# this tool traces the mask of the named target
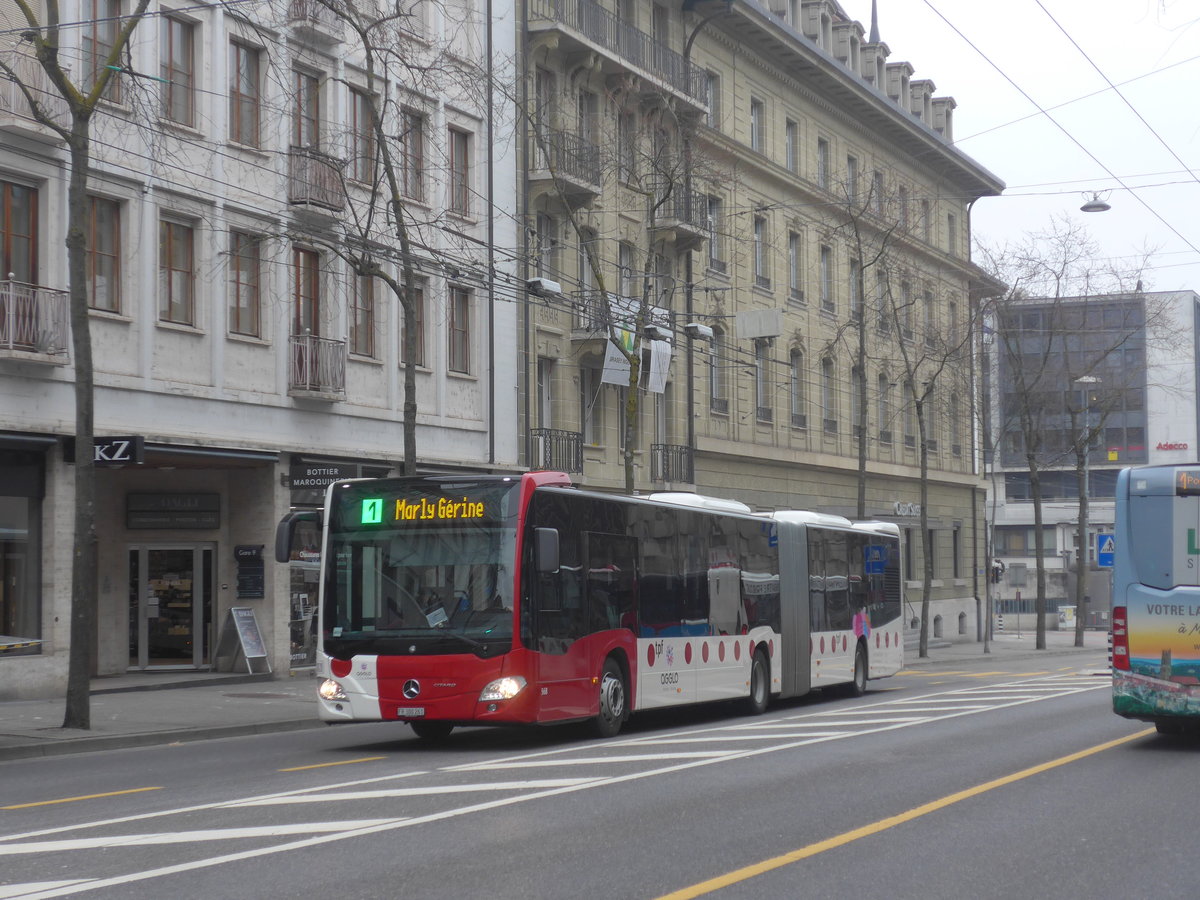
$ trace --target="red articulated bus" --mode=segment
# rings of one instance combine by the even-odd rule
[[[515,476],[425,476],[340,482],[330,486],[323,516],[318,633],[320,717],[329,722],[394,720],[408,722],[420,737],[444,737],[457,725],[548,723],[592,719],[600,736],[614,736],[633,711],[707,701],[740,700],[752,714],[764,711],[772,696],[788,697],[837,683],[861,694],[868,679],[895,674],[903,664],[899,531],[888,523],[853,523],[840,517],[793,511],[757,515],[742,503],[690,494],[623,496],[578,490],[563,473],[539,472]],[[310,513],[292,513],[279,526],[275,556],[286,562],[297,523]]]

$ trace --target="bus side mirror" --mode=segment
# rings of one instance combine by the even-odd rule
[[[277,526],[275,540],[275,560],[280,563],[288,563],[291,558],[291,551],[295,533],[301,523],[313,523],[319,533],[322,527],[322,512],[315,510],[291,510],[280,521]]]
[[[559,569],[559,534],[557,529],[540,527],[534,529],[534,554],[536,571],[540,574],[556,574]]]

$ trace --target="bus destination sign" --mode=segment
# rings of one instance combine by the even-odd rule
[[[1176,474],[1176,485],[1175,492],[1176,496],[1200,496],[1200,469],[1179,469]]]
[[[462,496],[461,498],[431,497],[397,498],[391,506],[391,522],[410,522],[419,521],[430,522],[479,521],[487,519],[485,501]],[[361,509],[361,525],[382,524],[387,507],[383,498],[363,498]]]

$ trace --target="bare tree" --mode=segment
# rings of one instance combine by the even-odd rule
[[[96,37],[82,67],[66,65],[62,55],[63,20],[59,0],[44,0],[44,16],[40,15],[41,5],[25,0],[13,0],[27,27],[21,33],[22,45],[0,55],[0,73],[16,84],[33,118],[64,140],[69,154],[68,214],[66,233],[69,302],[75,377],[75,503],[71,589],[70,650],[64,728],[90,729],[90,681],[97,598],[97,538],[95,528],[95,472],[93,464],[94,422],[94,376],[88,314],[87,266],[88,182],[91,169],[93,117],[106,90],[124,69],[132,34],[145,16],[150,0],[138,0],[130,14],[119,21],[88,23]],[[21,63],[32,56],[53,93],[45,94],[31,71]],[[54,114],[54,96],[64,102],[70,121]]]
[[[672,225],[682,223],[685,231],[698,232],[707,215],[703,196],[691,188],[699,163],[694,154],[694,116],[680,113],[675,99],[663,93],[649,116],[622,118],[628,87],[619,82],[609,86],[606,96],[622,124],[632,123],[628,131],[619,126],[616,140],[603,145],[594,142],[596,110],[586,108],[582,98],[573,112],[573,132],[564,128],[558,102],[559,87],[548,72],[534,75],[538,80],[522,108],[533,147],[531,168],[548,170],[555,211],[565,214],[568,231],[575,237],[590,286],[579,295],[583,323],[605,338],[606,368],[625,372],[621,421],[625,491],[632,493],[636,488],[634,448],[638,445],[646,362],[652,362],[657,342],[666,342],[672,323],[670,308],[679,279],[675,275],[672,254],[689,253],[699,237],[680,237]],[[639,240],[622,242],[629,256],[618,260],[616,283],[612,283],[599,240],[593,238],[597,209],[579,201],[575,186],[587,164],[589,160],[598,194],[617,185],[640,204]],[[546,236],[540,235],[532,256],[536,266],[544,263]],[[580,97],[587,97],[587,89],[578,85]]]
[[[1014,435],[1029,476],[1029,492],[1033,507],[1036,566],[1036,648],[1045,649],[1046,585],[1043,472],[1070,459],[1075,470],[1078,489],[1076,645],[1082,646],[1088,546],[1088,466],[1091,448],[1111,413],[1119,409],[1126,389],[1145,375],[1144,354],[1139,365],[1127,368],[1123,351],[1165,314],[1163,309],[1145,303],[1141,289],[1145,257],[1120,266],[1101,263],[1097,246],[1082,227],[1062,218],[1017,244],[998,248],[982,247],[983,265],[1008,288],[987,313],[993,322],[1003,401],[997,436]],[[1106,311],[1116,312],[1121,319],[1101,326]]]

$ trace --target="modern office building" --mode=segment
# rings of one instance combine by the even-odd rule
[[[1032,480],[1026,458],[1032,433],[1042,500],[1043,561],[1047,572],[1047,612],[1076,606],[1075,578],[1081,561],[1078,542],[1080,449],[1086,444],[1088,531],[1082,561],[1088,570],[1085,609],[1078,612],[1090,627],[1107,627],[1111,598],[1105,550],[1113,532],[1113,502],[1117,472],[1127,466],[1194,461],[1200,436],[1197,334],[1200,296],[1191,291],[1138,293],[1008,301],[998,312],[989,349],[993,378],[991,425],[997,444],[988,517],[993,520],[994,558],[1000,561],[993,590],[1000,611],[1031,613],[1036,595],[1036,533]]]

